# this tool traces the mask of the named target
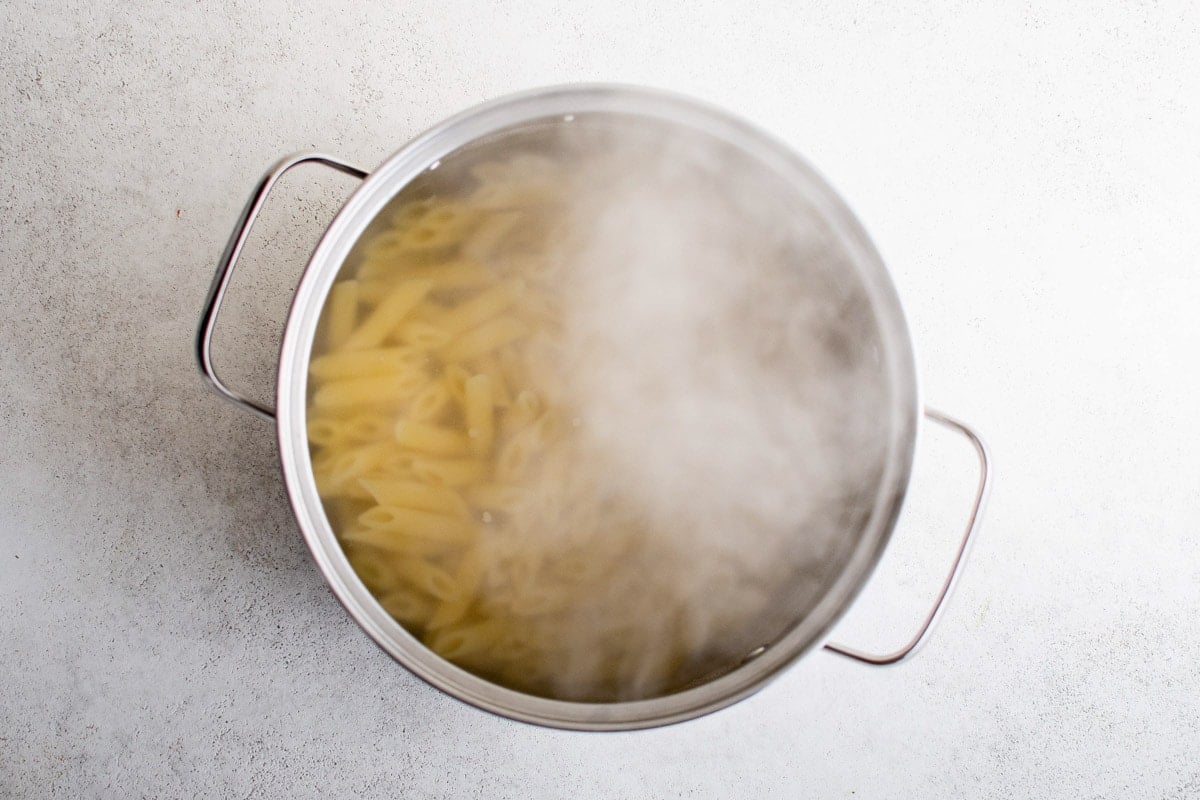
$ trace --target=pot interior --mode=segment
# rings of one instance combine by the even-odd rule
[[[308,327],[300,420],[320,510],[318,559],[341,597],[380,643],[429,680],[484,707],[524,719],[582,728],[651,721],[670,704],[714,707],[753,687],[815,642],[857,591],[891,529],[911,458],[915,393],[908,340],[887,278],[854,221],[815,175],[778,154],[778,145],[745,146],[757,132],[721,130],[667,116],[574,104],[571,113],[526,115],[453,143],[386,190],[368,181],[362,192],[375,197],[368,221],[360,207],[338,231],[340,258],[314,256],[321,288],[302,287],[296,305],[319,309],[319,323]]]

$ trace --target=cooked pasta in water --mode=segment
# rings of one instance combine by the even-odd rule
[[[824,395],[800,378],[805,370],[862,369],[863,355],[843,352],[836,329],[861,308],[806,309],[794,299],[816,275],[795,268],[798,244],[771,236],[771,213],[731,190],[699,209],[679,203],[679,181],[689,182],[692,197],[715,191],[711,173],[647,145],[656,163],[673,163],[656,183],[614,167],[631,159],[629,148],[509,149],[499,157],[450,159],[400,194],[362,239],[329,292],[309,372],[308,430],[315,478],[330,521],[359,577],[388,612],[433,651],[469,671],[523,692],[584,701],[639,699],[676,691],[732,665],[790,622],[797,594],[820,596],[820,565],[839,554],[833,531],[849,514],[840,489],[849,468],[836,460],[852,433],[814,434],[814,403],[824,415],[854,408],[856,399]],[[717,231],[716,217],[738,223],[729,238]]]

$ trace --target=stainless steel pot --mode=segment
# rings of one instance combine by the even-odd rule
[[[893,664],[911,655],[927,637],[956,580],[978,523],[989,485],[989,461],[983,441],[967,425],[927,408],[923,417],[965,435],[980,459],[980,479],[966,529],[935,605],[909,643],[894,653],[876,655],[824,641],[827,632],[852,602],[882,554],[898,516],[909,480],[921,412],[912,345],[899,299],[876,250],[849,210],[816,172],[788,148],[720,110],[681,97],[633,87],[573,86],[536,90],[487,103],[449,119],[410,142],[370,173],[325,155],[302,154],[285,157],[262,178],[241,215],[220,262],[202,318],[197,344],[200,367],[217,391],[245,409],[276,422],[283,473],[297,520],[321,572],[350,614],[385,651],[425,681],[477,707],[518,720],[562,728],[594,730],[634,729],[670,724],[708,713],[748,696],[797,659],[818,646],[871,665]],[[812,210],[837,236],[873,311],[877,343],[890,387],[889,403],[879,411],[890,421],[886,462],[866,525],[845,533],[857,541],[817,605],[783,635],[749,655],[742,665],[695,687],[652,699],[611,703],[581,703],[528,695],[491,683],[454,665],[427,649],[381,607],[355,574],[326,519],[313,477],[306,432],[306,380],[316,327],[326,296],[345,259],[373,219],[404,186],[445,157],[494,133],[518,126],[573,120],[577,114],[640,117],[712,136],[758,161],[801,193]],[[291,168],[311,161],[363,179],[362,183],[325,232],[304,271],[287,320],[279,362],[276,409],[266,408],[223,384],[212,365],[211,340],[230,277],[256,217],[277,180]]]

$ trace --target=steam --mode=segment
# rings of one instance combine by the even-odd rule
[[[834,238],[796,193],[756,162],[709,138],[656,128],[640,130],[579,123],[559,135],[568,192],[550,261],[558,265],[552,279],[563,300],[562,331],[555,338],[537,343],[561,377],[551,404],[567,409],[571,455],[538,486],[543,509],[577,525],[527,530],[534,546],[551,552],[567,543],[594,552],[619,552],[615,569],[589,585],[588,594],[562,613],[552,643],[562,659],[546,680],[555,696],[578,699],[635,699],[670,692],[736,667],[751,650],[771,643],[806,613],[836,575],[868,510],[881,462],[883,377],[871,346],[871,313]]]

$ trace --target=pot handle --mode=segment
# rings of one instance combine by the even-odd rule
[[[369,173],[336,158],[316,153],[299,153],[284,157],[268,170],[259,181],[242,211],[218,264],[202,315],[196,341],[196,353],[200,369],[216,391],[225,398],[246,410],[266,419],[274,419],[274,409],[259,403],[228,387],[216,373],[211,353],[212,339],[220,309],[234,269],[254,223],[271,191],[282,176],[294,167],[304,163],[315,162],[363,180]]]
[[[973,507],[948,576],[943,584],[932,609],[915,635],[905,646],[894,652],[882,655],[871,654],[854,648],[834,643],[824,644],[825,649],[843,656],[871,665],[880,666],[898,663],[912,655],[923,645],[944,608],[944,604],[957,581],[973,538],[979,527],[984,506],[990,489],[991,477],[990,459],[987,447],[976,431],[966,424],[940,412],[926,407],[924,413],[926,418],[963,435],[975,449],[980,465],[980,476]]]

